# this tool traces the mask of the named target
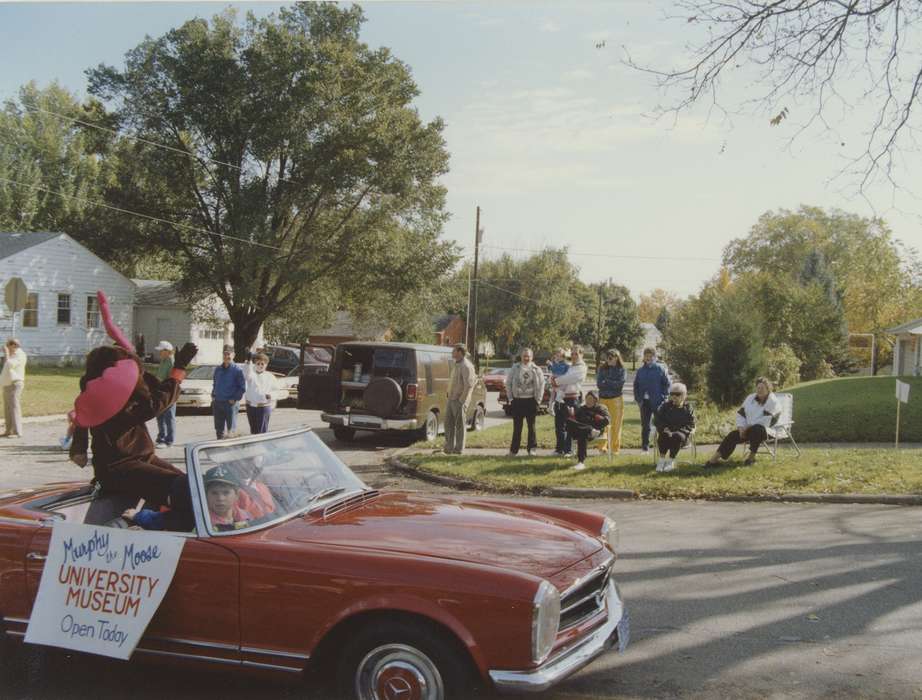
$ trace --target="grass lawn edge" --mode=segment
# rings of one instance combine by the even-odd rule
[[[838,504],[872,504],[902,506],[922,506],[922,495],[912,494],[819,493],[803,492],[748,494],[721,494],[677,495],[649,494],[627,489],[585,488],[549,486],[502,486],[485,481],[442,474],[406,463],[399,454],[387,458],[386,463],[393,469],[407,476],[428,482],[463,490],[481,491],[489,493],[583,499],[604,499],[664,501],[671,500],[686,500],[732,502],[776,502]]]

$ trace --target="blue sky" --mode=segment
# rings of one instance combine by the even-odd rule
[[[808,105],[789,104],[792,117],[777,128],[769,127],[767,114],[734,116],[731,122],[700,109],[672,121],[650,119],[649,112],[665,100],[648,77],[624,67],[624,54],[670,66],[678,61],[694,27],[664,18],[667,2],[608,0],[601,2],[377,2],[363,5],[367,16],[362,38],[373,46],[385,45],[410,66],[422,92],[416,104],[424,118],[443,117],[452,169],[445,179],[452,218],[444,234],[469,248],[473,239],[475,206],[481,205],[487,257],[501,254],[504,248],[527,250],[549,245],[568,245],[585,281],[613,278],[638,294],[659,286],[687,296],[716,271],[722,249],[733,238],[743,236],[763,211],[809,204],[883,216],[903,242],[922,249],[922,203],[903,195],[894,201],[890,189],[872,190],[867,201],[855,195],[849,179],[828,182],[852,148],[861,145],[860,112],[833,122],[834,131],[812,131],[789,147],[788,140],[809,112]],[[156,36],[192,17],[214,15],[225,3],[0,4],[0,99],[12,96],[20,85],[33,79],[43,84],[55,79],[78,94],[85,92],[84,69],[102,63],[119,65],[124,54],[147,34]],[[744,72],[727,82],[728,102],[747,98],[751,77]],[[266,15],[279,5],[239,3],[235,7]]]

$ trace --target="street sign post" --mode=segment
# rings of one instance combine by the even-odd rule
[[[25,308],[28,297],[28,289],[25,283],[21,278],[16,277],[10,279],[5,287],[5,303],[10,310],[12,315],[12,328],[11,335],[15,337],[16,314],[20,312]]]
[[[895,444],[895,448],[898,450],[900,422],[900,408],[902,403],[908,403],[909,398],[910,384],[896,379],[896,394],[897,404],[896,421]]]

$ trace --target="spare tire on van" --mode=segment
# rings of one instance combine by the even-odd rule
[[[403,391],[399,383],[391,377],[374,377],[363,392],[363,400],[366,409],[375,415],[384,418],[393,415],[399,408],[403,400]]]

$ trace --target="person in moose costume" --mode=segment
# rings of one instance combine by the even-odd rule
[[[115,493],[145,499],[147,506],[155,508],[166,503],[171,484],[177,476],[184,476],[182,471],[155,455],[155,449],[145,424],[175,404],[186,368],[197,352],[197,346],[187,342],[175,355],[174,366],[167,378],[161,381],[151,374],[143,371],[142,364],[132,345],[112,320],[107,299],[102,291],[98,291],[99,310],[106,330],[115,345],[95,348],[87,355],[85,373],[80,380],[81,392],[76,399],[72,417],[75,427],[70,453],[70,460],[82,467],[86,467],[89,437],[92,437],[94,480],[104,493]]]

